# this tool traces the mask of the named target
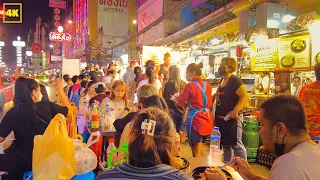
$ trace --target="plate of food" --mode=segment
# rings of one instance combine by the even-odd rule
[[[190,165],[189,160],[188,162],[185,158],[177,156],[178,157],[174,157],[173,160],[173,167],[174,167],[180,170],[181,171],[188,173],[190,173]]]
[[[218,167],[202,166],[204,167],[199,167],[194,169],[192,173],[192,177],[196,180],[206,180],[205,176],[204,175],[205,170],[208,168],[214,168],[218,170],[220,170],[226,175],[227,179],[228,180],[233,180],[233,179],[230,173],[224,169],[218,168]]]
[[[290,47],[293,52],[298,53],[302,52],[306,49],[307,45],[306,41],[302,39],[297,39],[292,42]]]
[[[287,55],[283,57],[282,56],[281,63],[282,67],[289,68],[293,67],[295,64],[295,57],[291,55]]]

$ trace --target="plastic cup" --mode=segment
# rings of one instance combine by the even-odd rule
[[[212,162],[214,166],[219,166],[223,164],[223,152],[224,154],[223,150],[219,149],[215,149],[213,152],[213,158],[212,156],[213,161],[214,162]]]

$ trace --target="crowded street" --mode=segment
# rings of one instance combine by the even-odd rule
[[[320,150],[320,0],[306,1],[281,0],[34,0],[21,0],[21,2],[0,2],[0,17],[2,21],[0,28],[0,180],[199,180],[320,180]]]

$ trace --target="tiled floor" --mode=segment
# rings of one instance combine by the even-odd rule
[[[250,164],[254,172],[260,175],[267,177],[269,174],[269,169],[263,166],[253,163]],[[187,142],[187,140],[185,143],[181,144],[181,149],[182,157],[188,159],[192,158],[192,154],[191,149]],[[209,146],[207,145],[206,144],[203,148],[203,155],[208,155],[209,153]]]

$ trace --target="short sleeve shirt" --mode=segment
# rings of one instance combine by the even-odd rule
[[[60,106],[48,101],[44,101],[35,104],[35,117],[28,111],[21,110],[21,111],[14,108],[8,111],[4,117],[0,124],[0,137],[7,137],[11,131],[14,131],[15,137],[15,149],[23,155],[30,156],[32,155],[33,145],[33,140],[35,135],[42,135],[45,131],[52,118],[59,113],[60,113],[66,116],[68,113],[68,108]],[[26,157],[26,158],[31,160],[31,157]]]
[[[303,143],[294,148],[292,151],[279,157],[274,163],[272,167],[269,175],[268,180],[316,180],[320,179],[319,169],[320,165],[320,150],[316,147],[309,143]]]
[[[158,91],[162,88],[162,84],[159,79],[156,79],[154,83],[152,84],[157,90]],[[146,80],[142,80],[139,84],[137,89],[140,89],[143,85],[148,84],[149,84],[149,79],[144,79]]]

